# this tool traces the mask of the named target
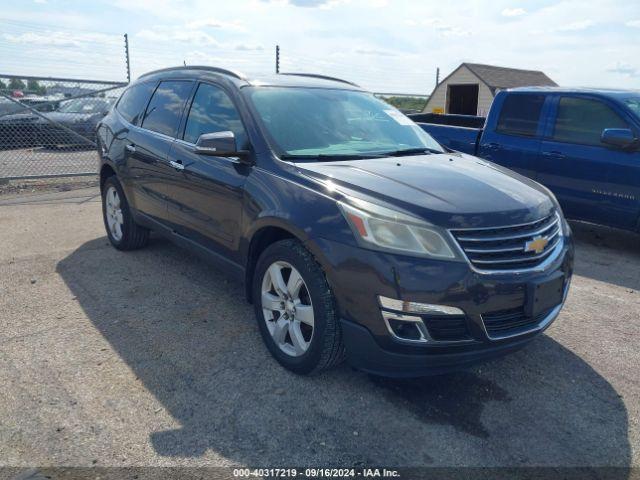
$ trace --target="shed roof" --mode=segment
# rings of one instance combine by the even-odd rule
[[[557,86],[557,84],[552,80],[542,71],[530,70],[526,70],[473,63],[462,63],[466,67],[492,89],[492,90],[528,86]]]

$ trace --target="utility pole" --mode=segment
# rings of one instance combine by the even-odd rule
[[[436,72],[436,87],[439,83],[440,70],[439,67],[437,67]]]
[[[280,50],[279,45],[276,45],[276,49],[275,66],[275,73],[278,74],[279,74],[280,70]]]
[[[131,79],[130,70],[130,60],[129,51],[128,36],[126,32],[124,35],[125,48],[126,62],[127,81],[129,84]]]

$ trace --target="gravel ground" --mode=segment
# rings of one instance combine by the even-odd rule
[[[88,172],[96,172],[98,168],[98,158],[95,148],[85,149],[70,147],[62,147],[57,149],[41,147],[6,150],[0,150],[0,179],[4,177],[36,176],[62,174],[80,174]]]
[[[147,249],[125,254],[109,247],[101,221],[98,191],[94,188],[0,197],[0,466],[284,466],[288,465],[509,466],[638,466],[640,455],[640,354],[637,345],[640,332],[640,242],[638,236],[574,223],[577,245],[576,273],[565,309],[547,333],[520,352],[465,372],[424,379],[398,381],[371,377],[344,366],[315,378],[298,377],[280,368],[263,347],[250,305],[246,304],[239,285],[165,240],[154,238]]]

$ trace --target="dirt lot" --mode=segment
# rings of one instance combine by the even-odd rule
[[[306,465],[638,466],[640,462],[640,348],[640,237],[591,226],[574,224],[577,243],[576,273],[565,310],[547,333],[521,352],[465,372],[427,379],[397,381],[374,378],[344,367],[318,377],[297,377],[280,368],[263,347],[250,306],[245,303],[239,286],[191,255],[156,237],[145,250],[122,254],[108,245],[101,222],[98,192],[95,187],[68,191],[0,196],[0,465],[19,466],[50,465],[242,465],[265,466]]]
[[[89,148],[67,147],[53,148],[35,147],[29,148],[6,150],[0,149],[0,178],[12,177],[39,176],[59,174],[79,174],[98,171],[98,158],[94,147]]]

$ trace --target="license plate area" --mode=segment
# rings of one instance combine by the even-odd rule
[[[536,317],[541,313],[551,309],[557,306],[562,302],[564,286],[564,275],[560,273],[552,279],[539,282],[533,282],[528,285],[527,302],[525,310],[525,314],[529,317]]]

